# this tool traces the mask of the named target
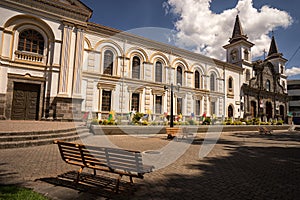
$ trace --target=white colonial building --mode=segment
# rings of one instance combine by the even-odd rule
[[[238,16],[235,20],[232,37],[224,47],[227,52],[227,58],[226,62],[214,59],[195,53],[117,30],[112,28],[89,22],[93,11],[78,0],[1,0],[0,5],[0,116],[4,119],[37,120],[61,116],[66,120],[76,120],[81,118],[84,112],[91,112],[100,119],[107,118],[109,112],[113,111],[120,116],[125,116],[133,110],[151,115],[152,120],[156,120],[165,113],[170,113],[170,91],[165,90],[163,86],[180,85],[179,91],[174,90],[174,114],[181,114],[185,117],[195,116],[197,119],[205,113],[209,116],[214,115],[218,117],[234,117],[257,116],[264,110],[260,110],[259,103],[264,99],[272,104],[268,108],[273,110],[270,117],[275,117],[277,105],[284,106],[282,115],[285,116],[287,107],[283,100],[286,94],[286,78],[284,70],[285,59],[276,51],[274,55],[261,62],[252,62],[251,51],[252,44],[244,34]],[[257,69],[263,65],[268,65],[271,70],[273,65],[278,76],[269,78],[266,83],[268,91],[263,87],[257,89],[266,91],[259,99],[248,92],[251,87],[251,80],[255,80]],[[278,83],[280,87],[269,89],[270,83],[274,86]],[[272,99],[277,97],[280,91],[280,99]],[[247,92],[243,92],[244,87]]]

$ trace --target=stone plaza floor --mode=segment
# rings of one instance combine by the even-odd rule
[[[135,199],[260,199],[298,199],[300,195],[300,132],[277,131],[270,135],[260,135],[256,132],[243,132],[215,134],[211,133],[206,133],[197,134],[193,139],[174,141],[167,140],[165,135],[138,136],[132,135],[91,136],[78,142],[86,144],[114,146],[129,149],[143,151],[164,152],[158,157],[148,157],[147,162],[155,162],[156,169],[152,173],[146,174],[144,179],[134,179],[135,183],[133,193],[127,182],[128,178],[122,178],[121,191],[117,194],[112,191],[117,176],[100,172],[91,184],[85,184],[84,180],[76,185],[72,180],[79,167],[69,165],[63,162],[56,144],[35,147],[12,149],[2,149],[0,155],[0,187],[4,184],[15,184],[28,187],[52,199]],[[89,170],[84,170],[83,177],[90,178],[88,174]]]

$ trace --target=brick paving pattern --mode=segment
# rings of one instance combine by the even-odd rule
[[[1,150],[0,171],[0,184],[20,184],[31,188],[53,199],[173,199],[298,199],[300,195],[299,189],[300,181],[300,132],[276,132],[272,135],[259,135],[253,132],[244,132],[242,133],[222,133],[217,143],[206,157],[199,159],[199,153],[205,134],[198,134],[185,153],[173,163],[166,167],[145,175],[144,180],[135,179],[134,192],[129,191],[125,183],[118,195],[108,189],[110,182],[115,175],[109,176],[105,173],[102,179],[100,174],[97,187],[92,188],[84,185],[74,185],[74,183],[63,180],[58,181],[58,177],[76,171],[78,167],[65,164],[60,157],[57,145],[50,145],[26,148]],[[122,136],[105,136],[115,145],[123,148],[143,151],[148,150],[159,150],[169,144],[170,140],[166,140],[165,134],[152,137],[136,137],[124,135]],[[97,144],[103,141],[104,136],[92,136],[83,142],[91,144]],[[187,141],[177,141],[182,144]]]

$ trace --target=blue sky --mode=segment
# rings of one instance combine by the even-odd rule
[[[165,29],[178,31],[176,46],[218,58],[222,60],[222,45],[227,44],[228,40],[232,33],[233,25],[238,9],[244,32],[249,36],[249,40],[257,44],[253,52],[258,59],[263,57],[262,49],[269,50],[269,40],[273,31],[277,44],[279,50],[285,58],[289,60],[286,66],[290,74],[299,74],[290,76],[290,79],[300,79],[300,14],[299,10],[300,6],[300,1],[296,0],[213,0],[203,4],[196,0],[129,0],[125,1],[119,0],[102,1],[96,0],[83,0],[81,1],[93,10],[93,15],[90,21],[121,30],[141,34],[137,31],[131,31],[137,29],[150,30],[143,27],[156,27]],[[216,36],[216,42],[212,42],[212,35]],[[292,21],[288,18],[291,17]]]

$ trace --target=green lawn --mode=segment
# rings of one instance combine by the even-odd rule
[[[49,199],[29,189],[17,186],[9,185],[6,186],[0,185],[0,200],[49,200]]]

